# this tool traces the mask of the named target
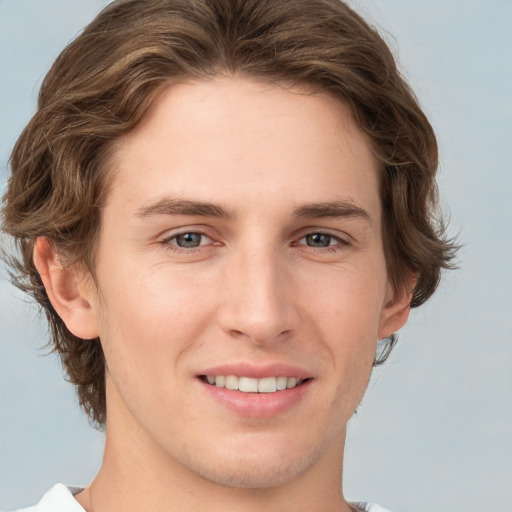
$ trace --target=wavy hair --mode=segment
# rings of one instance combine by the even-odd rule
[[[456,247],[446,236],[439,214],[435,176],[438,163],[437,142],[432,128],[398,69],[392,54],[380,35],[346,4],[337,0],[117,0],[108,5],[58,57],[41,85],[37,111],[15,144],[10,162],[12,172],[4,199],[2,230],[15,240],[16,252],[8,258],[16,284],[35,298],[48,317],[53,349],[60,354],[68,378],[77,388],[79,402],[95,424],[106,423],[105,392],[105,364],[100,340],[82,340],[70,333],[51,305],[31,257],[37,237],[47,237],[56,248],[76,262],[83,262],[94,269],[94,244],[100,222],[100,211],[108,186],[108,155],[114,141],[135,128],[160,90],[176,81],[237,74],[276,84],[306,84],[319,91],[327,91],[350,106],[361,130],[366,134],[380,166],[384,248],[389,277],[395,289],[405,283],[411,274],[417,279],[410,306],[415,307],[425,302],[436,289],[442,268],[450,268]],[[390,338],[375,361],[385,360],[395,340]]]

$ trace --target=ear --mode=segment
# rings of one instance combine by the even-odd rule
[[[410,276],[405,283],[396,290],[388,283],[388,291],[384,307],[381,316],[379,327],[379,339],[383,339],[388,337],[395,333],[403,327],[408,320],[413,291],[417,281],[416,277]]]
[[[39,273],[49,299],[53,307],[71,333],[82,339],[92,339],[98,337],[98,325],[96,311],[94,307],[94,296],[88,271],[78,269],[75,265],[66,265],[62,260],[54,245],[45,237],[39,237],[36,241],[33,253],[33,261]]]

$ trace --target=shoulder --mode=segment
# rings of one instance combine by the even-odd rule
[[[61,484],[56,484],[53,488],[48,491],[36,505],[14,511],[12,512],[85,512],[85,511],[72,496],[81,489],[69,488]]]
[[[376,504],[371,503],[357,502],[358,503],[354,503],[350,504],[354,507],[355,512],[390,512],[390,511]]]
[[[367,503],[367,511],[370,512],[390,512],[390,511],[378,505],[369,503],[368,505]]]

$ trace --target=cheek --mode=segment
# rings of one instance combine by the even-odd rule
[[[368,338],[375,341],[377,337],[379,324],[386,292],[386,276],[384,263],[376,260],[373,265],[345,265],[339,268],[329,269],[325,272],[316,274],[313,281],[306,283],[300,294],[308,297],[307,306],[312,315],[320,320],[319,324],[331,330],[331,335],[336,332],[348,342],[353,341],[356,345]]]
[[[109,371],[116,374],[144,376],[151,381],[174,375],[172,369],[177,367],[180,358],[189,351],[193,350],[205,325],[208,325],[210,310],[207,298],[193,284],[184,282],[175,275],[173,279],[165,272],[154,270],[137,271],[120,265],[116,267],[104,268],[101,281],[100,334]]]
[[[354,404],[356,406],[365,388],[370,375],[377,346],[380,318],[386,290],[384,264],[376,260],[374,266],[368,265],[362,267],[346,267],[323,277],[317,276],[316,292],[309,295],[308,307],[305,311],[307,322],[317,330],[313,338],[324,340],[322,344],[317,347],[317,351],[321,351],[324,361],[328,361],[338,381],[338,396],[354,395]]]

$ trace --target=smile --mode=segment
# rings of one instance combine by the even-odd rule
[[[209,375],[204,378],[209,384],[220,388],[225,388],[229,390],[237,390],[246,393],[273,393],[290,389],[300,386],[307,379],[302,379],[294,377],[279,376],[277,377],[253,378],[249,377],[229,375],[225,376],[222,375],[214,376]]]

